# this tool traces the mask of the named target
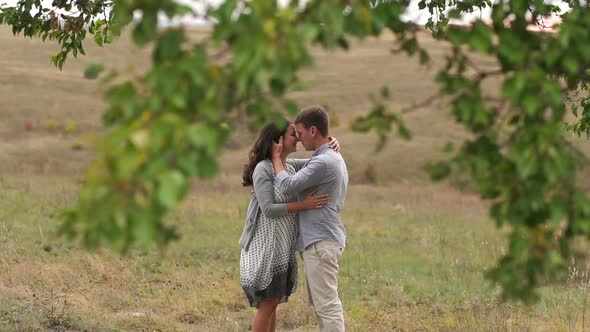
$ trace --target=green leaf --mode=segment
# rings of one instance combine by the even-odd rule
[[[101,47],[103,47],[104,41],[103,33],[100,31],[96,31],[96,33],[94,35],[94,40],[97,45]]]
[[[212,148],[216,147],[220,145],[220,130],[211,126],[203,124],[196,124],[190,126],[188,130],[189,137],[193,144],[198,147],[208,148]]]
[[[286,89],[286,87],[285,83],[281,80],[277,78],[272,78],[270,81],[270,86],[272,95],[276,97],[280,97],[281,96],[285,93]]]
[[[178,58],[181,53],[181,49],[182,45],[185,40],[185,35],[183,30],[170,30],[166,32],[158,39],[156,49],[154,55],[154,62],[170,61]]]
[[[427,173],[429,173],[433,181],[439,181],[449,176],[451,172],[451,168],[448,162],[438,162],[436,163],[427,163],[424,168]]]
[[[202,159],[201,159],[198,166],[197,173],[199,177],[205,178],[209,178],[217,174],[219,167],[217,161],[212,158],[206,157]]]
[[[401,137],[406,140],[410,140],[412,138],[412,134],[410,130],[405,126],[402,124],[398,124],[398,133],[400,136]]]
[[[390,95],[390,91],[388,87],[386,86],[382,86],[381,91],[381,96],[385,99],[389,99]]]
[[[144,46],[155,38],[157,26],[157,11],[149,10],[143,11],[141,20],[137,26],[133,30],[132,36],[134,41],[136,45],[140,46]]]
[[[165,172],[158,177],[158,183],[157,196],[159,201],[164,207],[168,208],[172,208],[176,206],[185,193],[187,188],[187,180],[181,172],[173,170],[170,170]]]
[[[289,100],[285,100],[283,103],[284,108],[286,109],[289,114],[294,115],[298,113],[298,105],[294,102]]]
[[[104,64],[100,63],[89,63],[88,65],[87,63],[84,73],[84,77],[88,79],[96,79],[104,69]]]
[[[480,52],[485,53],[489,53],[492,47],[492,43],[491,32],[490,28],[481,20],[477,20],[474,24],[473,22],[471,34],[470,32],[469,44],[472,48]]]
[[[551,203],[551,223],[553,227],[559,227],[564,218],[566,218],[568,213],[568,208],[567,203],[563,198],[559,197],[556,197]]]

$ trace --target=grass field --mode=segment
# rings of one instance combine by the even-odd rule
[[[103,50],[87,44],[88,57],[67,62],[62,73],[49,64],[49,56],[56,52],[56,46],[13,36],[6,27],[1,27],[0,76],[0,129],[0,331],[247,331],[253,314],[239,286],[239,239],[248,200],[248,190],[240,186],[240,170],[255,134],[237,131],[231,148],[223,157],[224,167],[218,177],[209,181],[196,180],[188,198],[166,221],[177,226],[183,238],[166,248],[134,252],[124,258],[105,250],[90,253],[56,236],[58,211],[75,203],[78,186],[92,157],[92,142],[105,132],[100,123],[102,103],[97,83],[81,77],[85,62],[104,61],[108,67],[129,71],[140,70],[148,63],[148,52],[135,50],[125,37]],[[422,169],[423,162],[442,157],[440,150],[448,141],[456,141],[465,135],[449,118],[443,106],[437,104],[406,114],[405,119],[415,136],[410,142],[393,136],[383,153],[374,154],[375,136],[354,134],[347,127],[350,120],[369,109],[368,93],[378,91],[382,83],[389,86],[393,96],[391,107],[406,107],[437,92],[432,79],[447,50],[424,35],[421,39],[435,57],[431,68],[420,67],[414,59],[390,54],[392,38],[355,43],[351,52],[326,53],[316,49],[316,68],[303,74],[311,88],[291,95],[302,105],[319,103],[329,105],[335,122],[332,134],[339,138],[352,178],[342,218],[348,231],[348,244],[341,263],[340,288],[348,331],[590,331],[588,266],[578,262],[567,283],[542,289],[543,299],[534,306],[499,302],[499,290],[484,279],[483,275],[504,251],[504,237],[487,216],[487,205],[471,193],[459,191],[451,183],[432,184]],[[317,331],[301,279],[297,293],[279,309],[278,329],[282,331]],[[585,140],[573,140],[585,152],[590,146]],[[204,35],[205,30],[193,30],[194,39]],[[371,183],[365,173],[372,171],[377,183]],[[497,82],[490,82],[490,91]]]

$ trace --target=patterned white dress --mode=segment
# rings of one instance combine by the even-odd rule
[[[298,226],[296,220],[296,213],[289,213],[283,217],[269,218],[265,217],[263,213],[260,213],[257,228],[248,251],[241,250],[240,265],[240,277],[241,285],[252,307],[258,307],[262,300],[280,298],[281,303],[286,302],[291,294],[296,291],[298,273],[295,252],[295,245],[298,234]],[[297,194],[282,195],[274,184],[275,203],[291,203],[297,201]],[[291,175],[295,174],[295,168],[287,162],[286,170]]]

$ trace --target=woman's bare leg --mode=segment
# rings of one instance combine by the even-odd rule
[[[276,308],[272,315],[270,324],[268,332],[275,332],[276,326]]]
[[[281,299],[272,299],[270,300],[264,300],[260,303],[255,315],[253,319],[252,328],[252,332],[268,332],[271,325],[272,319],[276,309]]]

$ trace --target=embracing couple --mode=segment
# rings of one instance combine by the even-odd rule
[[[348,174],[345,162],[339,153],[338,141],[330,137],[327,111],[322,106],[312,106],[301,111],[293,123],[287,121],[282,128],[272,123],[264,127],[249,154],[249,162],[244,166],[243,185],[253,187],[247,212],[245,228],[241,237],[240,278],[241,284],[251,306],[257,308],[252,325],[252,332],[274,331],[276,323],[276,309],[279,303],[286,302],[296,289],[298,275],[295,251],[301,252],[308,291],[309,300],[316,314],[321,331],[344,331],[343,309],[338,294],[338,281],[339,261],[345,246],[345,229],[338,215],[343,206],[348,184]],[[315,151],[310,159],[287,159],[288,155],[296,151],[299,140],[307,151]]]

